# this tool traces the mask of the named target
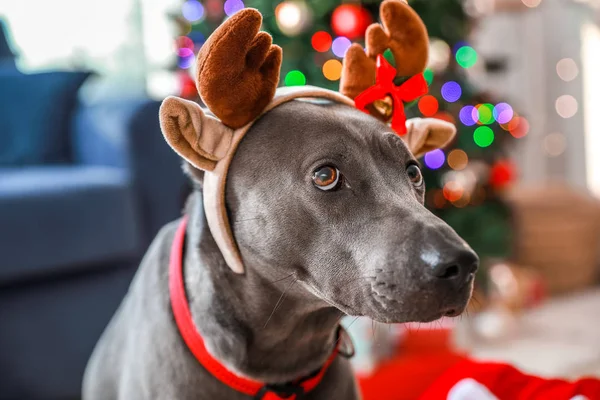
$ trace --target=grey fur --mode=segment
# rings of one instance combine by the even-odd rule
[[[431,321],[449,313],[461,313],[470,297],[477,258],[457,233],[423,207],[424,189],[415,189],[405,171],[412,157],[402,140],[387,127],[366,114],[346,106],[293,101],[275,108],[256,122],[239,147],[229,173],[226,194],[228,210],[234,235],[243,257],[246,273],[238,276],[227,267],[207,227],[202,207],[200,188],[192,195],[186,210],[189,220],[184,261],[185,281],[194,320],[211,353],[231,369],[246,376],[271,383],[285,382],[317,370],[329,356],[334,344],[336,328],[342,315],[367,316],[381,322]],[[173,322],[168,293],[168,257],[177,221],[163,228],[148,251],[124,301],[97,346],[86,370],[83,392],[85,400],[122,400],[155,399],[163,400],[250,399],[220,384],[197,363],[182,341]],[[358,399],[358,394],[348,361],[339,356],[317,388],[304,399]],[[323,164],[334,165],[346,176],[344,186],[336,192],[324,192],[314,187],[311,178],[313,169]],[[448,280],[437,277],[440,265],[460,265],[459,276]],[[193,170],[191,176],[199,182],[202,174]]]

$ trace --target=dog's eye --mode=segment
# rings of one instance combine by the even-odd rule
[[[334,167],[330,166],[323,166],[319,167],[314,171],[312,179],[316,187],[321,190],[326,191],[334,190],[338,188],[341,181],[341,175],[338,169]]]
[[[415,187],[419,187],[422,186],[423,182],[423,177],[420,169],[417,165],[413,164],[412,164],[407,167],[407,172],[408,176],[412,183]]]

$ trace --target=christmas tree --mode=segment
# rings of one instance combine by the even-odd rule
[[[430,117],[443,119],[454,123],[458,130],[457,138],[448,148],[427,153],[423,160],[423,170],[428,187],[425,203],[429,208],[453,227],[478,253],[483,260],[508,257],[511,247],[510,214],[500,195],[514,179],[515,169],[506,152],[510,142],[527,134],[528,124],[526,119],[516,114],[508,103],[496,100],[469,84],[466,72],[476,64],[485,62],[467,42],[472,22],[461,0],[412,0],[408,2],[420,15],[428,29],[430,37],[429,65],[424,74],[429,86],[429,93],[407,108],[408,117]],[[195,55],[205,39],[226,18],[245,6],[259,9],[264,16],[263,29],[272,34],[274,43],[282,47],[284,56],[280,84],[289,86],[307,84],[338,90],[344,54],[353,41],[363,44],[365,31],[371,23],[378,22],[380,1],[342,2],[338,0],[295,0],[283,1],[261,0],[187,0],[182,5],[182,12],[177,17],[182,34],[177,40],[179,59],[178,65],[182,80],[182,97],[197,98],[194,83],[188,70],[193,69]],[[394,65],[391,52],[384,55]]]

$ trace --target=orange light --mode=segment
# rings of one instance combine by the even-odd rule
[[[518,138],[522,138],[528,134],[530,128],[528,120],[523,117],[515,117],[508,123],[509,132],[513,137]]]
[[[449,181],[444,185],[443,192],[445,199],[451,202],[455,202],[459,200],[463,196],[464,190],[463,186],[459,182],[453,181]]]
[[[467,166],[468,162],[468,155],[464,151],[459,149],[455,149],[450,152],[447,159],[448,164],[452,169],[457,170],[463,170]]]
[[[429,117],[433,116],[438,112],[439,106],[438,100],[434,96],[430,95],[426,95],[421,98],[418,103],[418,107],[420,111],[424,116]]]
[[[331,59],[324,63],[322,71],[324,75],[328,80],[335,81],[340,79],[342,70],[342,64],[339,60]]]

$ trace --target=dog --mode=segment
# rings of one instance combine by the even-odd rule
[[[83,385],[83,400],[134,400],[273,399],[355,400],[360,396],[342,345],[348,343],[339,321],[344,315],[365,316],[384,323],[427,322],[462,314],[470,298],[479,258],[463,239],[424,206],[425,188],[417,157],[450,141],[456,130],[452,125],[439,120],[413,119],[406,121],[404,137],[378,118],[356,109],[352,98],[339,93],[308,87],[275,91],[282,52],[260,33],[260,13],[246,8],[228,19],[206,43],[198,58],[198,78],[200,94],[215,118],[192,102],[168,97],[161,108],[161,123],[166,140],[185,161],[186,170],[195,185],[181,219],[163,227],[144,257],[127,295],[97,345],[87,367]],[[402,1],[386,0],[381,7],[409,17],[415,19],[413,10]],[[218,61],[241,59],[233,74]],[[227,90],[223,82],[242,88],[251,81],[253,90]]]

